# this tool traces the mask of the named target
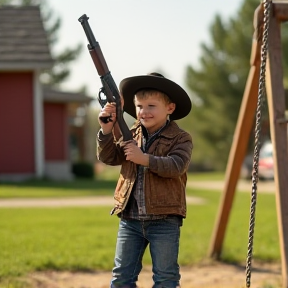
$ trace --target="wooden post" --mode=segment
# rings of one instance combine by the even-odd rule
[[[217,259],[220,257],[226,229],[228,223],[230,211],[232,206],[236,188],[242,164],[244,160],[247,149],[249,138],[254,121],[257,104],[258,87],[260,67],[260,52],[261,44],[258,35],[258,21],[254,22],[255,30],[254,36],[252,44],[250,64],[251,66],[243,97],[238,119],[230,152],[226,169],[225,184],[215,225],[208,253],[209,256]],[[259,8],[255,14],[258,17]]]
[[[233,203],[234,195],[240,172],[241,166],[243,162],[247,148],[249,138],[253,123],[257,101],[257,86],[259,78],[259,66],[252,66],[249,75],[239,116],[229,156],[226,170],[224,190],[221,198],[219,211],[216,220],[215,227],[210,244],[209,253],[210,257],[218,259],[222,250],[222,246],[231,208]]]
[[[280,2],[272,0],[272,10],[269,27],[268,38],[268,54],[266,71],[267,93],[271,138],[273,145],[274,173],[276,188],[276,204],[281,257],[282,271],[283,287],[288,288],[288,225],[288,157],[287,134],[287,119],[285,119],[285,93],[283,85],[283,77],[280,22],[288,21],[288,0]],[[215,258],[219,258],[221,251],[230,212],[232,206],[240,170],[245,154],[253,120],[256,112],[260,64],[259,53],[260,46],[259,39],[263,19],[260,6],[255,10],[254,21],[254,26],[255,30],[251,56],[251,66],[249,76],[246,85],[243,98],[232,146],[230,151],[225,178],[225,184],[220,206],[209,249],[209,255]]]
[[[267,69],[266,80],[268,106],[269,110],[270,130],[273,147],[274,175],[276,190],[276,203],[281,257],[282,277],[282,281],[283,287],[288,287],[287,277],[288,273],[287,267],[288,255],[288,173],[287,135],[287,124],[285,121],[285,93],[283,83],[282,52],[281,45],[280,24],[275,17],[271,17],[269,28],[268,37],[269,48],[267,62]]]

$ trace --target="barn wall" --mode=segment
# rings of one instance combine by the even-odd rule
[[[9,174],[13,173],[20,174],[35,174],[34,137],[34,128],[33,123],[34,119],[33,106],[33,72],[6,72],[8,73],[0,72],[0,174]]]
[[[44,132],[45,154],[45,176],[49,178],[63,180],[69,180],[73,178],[71,171],[71,165],[69,157],[68,149],[69,145],[68,140],[68,120],[67,107],[65,103],[58,103],[44,102]]]
[[[68,127],[67,118],[66,104],[60,103],[44,103],[44,126],[45,160],[49,161],[54,160],[66,160],[67,158],[68,141],[67,128]]]

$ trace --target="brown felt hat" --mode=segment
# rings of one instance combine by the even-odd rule
[[[191,101],[188,95],[183,88],[174,82],[166,78],[162,75],[158,73],[149,73],[151,74],[131,77],[126,78],[121,81],[119,87],[122,95],[124,99],[124,111],[136,119],[136,111],[134,103],[134,97],[137,92],[144,89],[151,89],[160,91],[166,94],[176,106],[175,110],[170,116],[170,120],[177,120],[183,118],[188,115],[192,107]]]

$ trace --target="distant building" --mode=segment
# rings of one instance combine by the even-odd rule
[[[72,179],[71,166],[73,160],[94,161],[91,151],[86,156],[85,143],[87,139],[87,130],[85,112],[92,98],[78,93],[63,92],[54,90],[50,87],[43,87],[39,80],[40,73],[45,69],[52,67],[53,63],[40,11],[38,6],[0,6],[0,180],[20,180],[35,177],[41,178],[45,177],[53,179]],[[77,152],[77,157],[71,151],[71,143],[74,143],[73,150]],[[83,112],[80,116],[76,116],[79,109]],[[78,117],[79,123],[73,123]]]

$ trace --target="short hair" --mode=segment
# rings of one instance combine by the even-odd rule
[[[161,91],[153,89],[143,89],[136,92],[135,96],[139,97],[139,99],[145,99],[152,96],[156,96],[160,98],[167,104],[173,103],[172,102],[170,98],[169,98],[167,94],[166,94]],[[134,96],[134,100],[135,102],[135,98]]]

